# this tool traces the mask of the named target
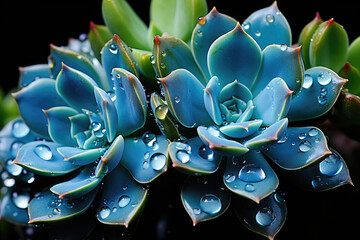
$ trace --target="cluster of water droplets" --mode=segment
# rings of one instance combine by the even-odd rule
[[[184,142],[176,142],[174,143],[177,150],[175,154],[177,159],[181,162],[185,164],[188,163],[191,159],[191,155],[194,154],[199,156],[203,159],[210,161],[213,161],[214,159],[214,153],[207,145],[203,144],[197,149],[197,152],[192,152],[192,147],[188,144]]]
[[[341,173],[344,167],[344,163],[338,155],[333,153],[320,162],[319,166],[319,170],[322,175],[323,176],[317,176],[313,179],[311,183],[314,188],[316,189],[320,188],[324,185],[328,184],[328,183],[325,178],[336,176]]]
[[[319,104],[323,105],[327,103],[327,94],[328,94],[327,90],[324,86],[325,86],[331,83],[332,79],[332,74],[329,72],[322,72],[317,76],[316,80],[320,86],[322,86],[320,89],[319,95],[317,96],[317,100]],[[311,75],[307,74],[305,74],[304,79],[303,88],[307,89],[311,87],[313,84],[315,80],[314,79]]]
[[[157,142],[157,138],[155,134],[151,132],[145,132],[142,136],[141,140],[150,149],[144,153],[144,160],[142,164],[143,168],[143,169],[147,169],[151,166],[153,170],[157,171],[161,171],[165,166],[167,161],[167,157],[162,153],[158,152],[153,152],[158,150],[159,148],[159,143]],[[136,138],[135,137],[134,141],[137,142],[140,140]]]
[[[313,144],[309,141],[308,137],[315,137],[314,141],[312,141],[316,144],[320,142],[321,141],[319,137],[317,137],[319,133],[319,130],[315,128],[311,128],[307,131],[309,132],[301,132],[298,136],[299,140],[301,140],[298,146],[299,152],[301,152],[305,153],[309,151],[313,148]],[[279,144],[285,143],[288,139],[288,137],[285,132],[285,134],[276,142]],[[297,144],[293,143],[290,145],[294,146]]]
[[[273,14],[267,14],[264,18],[264,22],[269,26],[273,24],[274,24],[276,18],[275,17]],[[251,23],[246,21],[242,24],[242,28],[246,31],[248,31],[252,28]],[[254,33],[256,37],[261,37],[262,33],[258,30],[254,30],[256,31]],[[279,12],[276,12],[276,15],[281,15],[281,12],[277,11]]]

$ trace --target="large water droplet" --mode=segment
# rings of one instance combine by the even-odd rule
[[[202,211],[207,213],[212,214],[218,213],[221,209],[222,206],[221,201],[218,197],[212,194],[205,194],[200,200],[200,207]]]
[[[275,19],[273,15],[271,14],[267,14],[266,17],[265,16],[267,22],[269,23],[273,23]]]
[[[301,142],[300,142],[299,146],[299,150],[302,152],[307,152],[312,148],[312,144],[308,141],[306,140]]]
[[[51,149],[47,146],[43,144],[39,144],[41,145],[36,146],[33,151],[34,151],[37,156],[38,156],[42,159],[47,161],[52,159],[52,154]]]
[[[120,208],[124,208],[125,207],[129,204],[131,200],[129,196],[125,195],[122,195],[119,199],[118,204]]]
[[[331,154],[321,162],[320,161],[319,168],[320,172],[325,175],[330,176],[334,176],[340,173],[343,168],[344,165],[341,159],[336,156],[337,155]]]
[[[303,88],[307,88],[306,89],[311,87],[313,83],[313,79],[311,75],[307,74],[306,73],[304,77]]]
[[[29,134],[30,130],[26,124],[21,121],[15,121],[12,127],[12,135],[17,138],[21,138],[27,136],[25,135]]]
[[[110,214],[111,212],[110,208],[106,206],[104,206],[100,209],[99,214],[102,219],[103,219],[107,218]]]
[[[5,169],[6,167],[7,172],[14,176],[19,176],[21,173],[23,169],[22,167],[16,164],[12,163],[13,160],[8,160],[6,163]]]
[[[329,72],[324,72],[319,74],[317,79],[319,84],[322,85],[326,85],[330,83],[331,81],[331,73]]]
[[[112,43],[109,47],[109,51],[113,54],[117,54],[118,52],[118,46],[114,43]]]
[[[197,20],[197,23],[200,25],[204,25],[206,22],[206,17],[201,17],[203,16],[199,17]]]
[[[190,156],[187,151],[183,150],[178,150],[176,153],[177,160],[178,158],[182,163],[186,163],[189,162],[190,158]]]
[[[318,131],[319,132],[316,128],[311,128],[308,133],[310,137],[311,136],[312,137],[318,135]]]
[[[147,131],[149,132],[145,132],[142,137],[142,139],[143,143],[147,145],[148,147],[152,147],[154,143],[156,140],[156,135],[154,133]]]
[[[263,169],[260,167],[254,164],[247,164],[240,169],[239,174],[239,179],[245,182],[247,182],[252,183],[261,181],[265,179],[266,177],[266,175]]]
[[[164,154],[160,153],[156,153],[152,155],[150,159],[150,164],[153,169],[157,171],[159,171],[163,169],[166,164],[167,158]]]
[[[23,193],[13,192],[12,195],[12,200],[16,207],[23,209],[27,208],[30,200],[30,195],[27,193]]]
[[[200,146],[198,153],[200,157],[201,157],[208,160],[213,160],[214,154],[213,150],[211,150],[208,146],[204,145]]]
[[[256,221],[259,225],[264,226],[268,226],[275,220],[275,216],[272,210],[271,210],[267,208],[262,208],[264,209],[259,210],[256,215]]]

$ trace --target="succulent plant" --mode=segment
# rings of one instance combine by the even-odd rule
[[[333,71],[325,67],[314,67],[305,71],[300,53],[300,47],[291,49],[291,33],[288,23],[277,7],[276,2],[269,7],[256,11],[245,20],[241,26],[235,19],[220,13],[214,8],[205,16],[200,18],[194,30],[190,47],[183,41],[173,36],[155,37],[152,61],[161,84],[164,101],[159,94],[152,93],[151,104],[161,130],[166,135],[178,135],[170,122],[172,114],[176,121],[187,128],[196,130],[198,137],[188,131],[182,139],[173,141],[168,147],[173,167],[190,174],[182,189],[181,198],[183,205],[195,224],[218,217],[228,209],[231,199],[231,193],[250,199],[255,203],[235,206],[239,218],[248,228],[262,235],[273,238],[283,225],[286,215],[286,207],[281,193],[276,191],[279,180],[272,167],[275,165],[289,172],[289,178],[304,188],[314,191],[326,190],[351,182],[345,162],[337,152],[329,148],[325,136],[319,128],[290,126],[293,122],[315,118],[324,114],[333,106],[343,85],[347,80],[340,77]]]

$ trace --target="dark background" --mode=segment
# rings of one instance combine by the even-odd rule
[[[1,86],[6,90],[16,86],[18,78],[18,67],[41,63],[46,63],[49,52],[49,44],[66,45],[69,37],[76,38],[82,33],[88,32],[90,20],[98,24],[103,24],[101,12],[101,0],[21,1],[1,1],[1,55]],[[280,186],[287,193],[288,219],[276,239],[334,239],[338,237],[344,239],[352,239],[358,237],[360,200],[359,195],[359,159],[354,159],[354,156],[344,156],[349,158],[348,164],[356,187],[346,186],[327,192],[319,193],[311,193],[295,188],[283,178],[280,179]],[[139,224],[135,238],[145,237],[156,239],[155,229],[160,219],[167,219],[167,224],[164,228],[168,239],[173,239],[177,236],[183,238],[202,237],[202,239],[211,239],[217,234],[222,234],[221,239],[265,239],[249,231],[242,226],[232,211],[228,211],[221,217],[210,222],[200,224],[194,228],[184,209],[180,205],[178,189],[169,190],[169,186],[164,186],[163,181],[156,181],[151,187],[152,191],[142,219]],[[316,1],[312,0],[294,1],[278,0],[278,6],[287,19],[292,29],[293,42],[296,42],[302,27],[314,18],[316,11],[320,12],[322,18],[326,20],[333,17],[337,22],[344,26],[348,33],[350,42],[360,34],[358,5],[354,5],[354,1]],[[215,5],[219,11],[235,18],[241,22],[254,11],[272,4],[272,0],[264,1],[256,0],[242,1],[208,0],[209,10]],[[136,11],[147,23],[149,18],[148,14],[149,0],[129,1]],[[175,178],[183,178],[182,174],[171,170]],[[171,199],[172,193],[177,199]],[[157,203],[158,198],[163,199]]]

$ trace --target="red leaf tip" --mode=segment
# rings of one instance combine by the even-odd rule
[[[96,24],[92,21],[90,21],[89,26],[91,30],[95,31],[96,29]]]
[[[154,38],[154,44],[157,45],[160,43],[160,38],[157,34]]]

